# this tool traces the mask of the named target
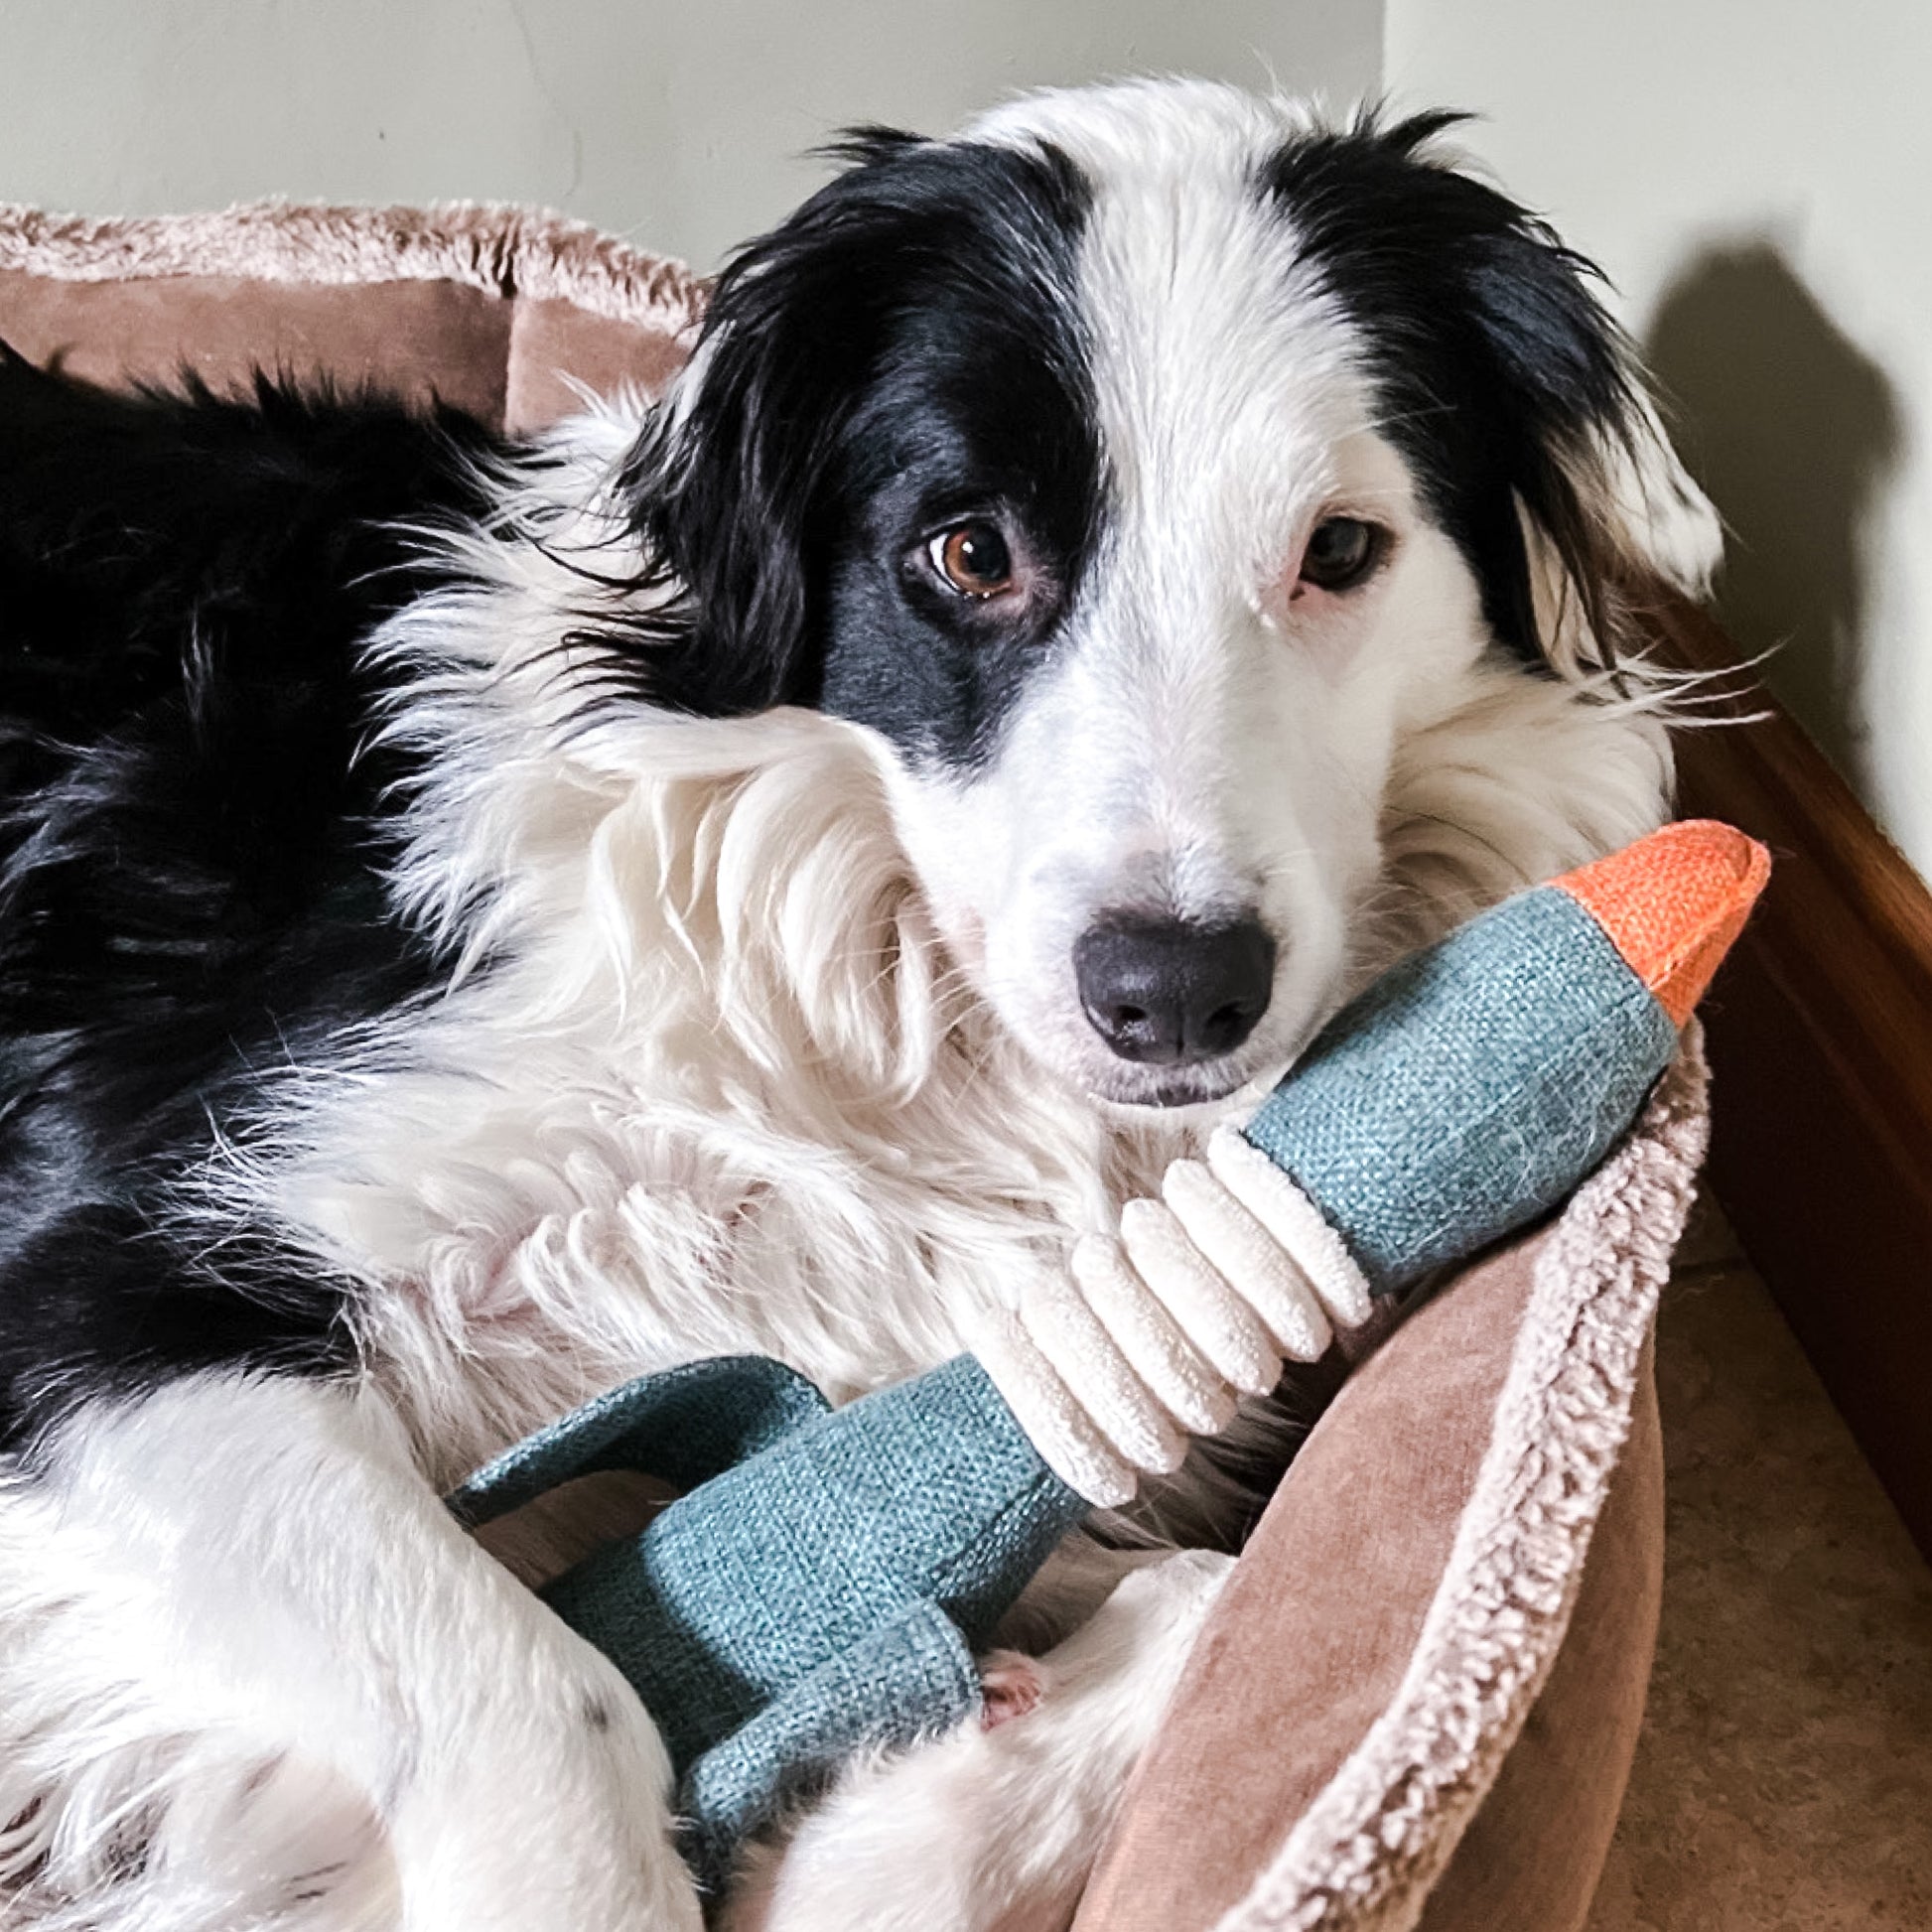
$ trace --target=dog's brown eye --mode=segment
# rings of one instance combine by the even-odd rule
[[[1317,524],[1310,537],[1300,567],[1300,581],[1329,591],[1346,590],[1365,579],[1382,559],[1384,534],[1379,527],[1356,517],[1332,516]]]
[[[952,527],[932,539],[927,551],[934,568],[945,582],[960,595],[979,600],[991,599],[1014,589],[1015,569],[1011,550],[1003,533],[990,521],[973,521]]]

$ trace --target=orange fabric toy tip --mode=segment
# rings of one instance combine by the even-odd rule
[[[1611,857],[1584,866],[1552,882],[1589,912],[1672,1020],[1680,1027],[1688,1020],[1767,882],[1771,863],[1766,848],[1730,826],[1716,821],[1692,820],[1670,824]]]

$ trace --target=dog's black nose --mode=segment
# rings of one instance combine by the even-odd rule
[[[1088,1021],[1117,1055],[1133,1062],[1184,1064],[1211,1059],[1233,1050],[1249,1036],[1269,1006],[1277,947],[1268,929],[1253,915],[1215,924],[1122,916],[1103,918],[1080,937],[1072,951],[1077,982]]]

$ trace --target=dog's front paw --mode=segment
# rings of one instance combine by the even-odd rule
[[[695,1883],[679,1849],[670,1798],[671,1765],[655,1726],[611,1663],[580,1640],[569,1637],[531,1659],[527,1697],[478,1702],[482,1718],[476,1748],[465,1758],[442,1754],[407,1770],[393,1800],[389,1834],[402,1899],[402,1932],[702,1932],[702,1911]]]
[[[1028,1714],[1037,1707],[1046,1689],[1044,1668],[1038,1661],[1018,1651],[1004,1650],[989,1653],[980,1663],[982,1699],[981,1727],[987,1730]]]

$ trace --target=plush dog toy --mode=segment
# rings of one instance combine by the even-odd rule
[[[1016,1313],[983,1351],[834,1411],[801,1377],[762,1357],[703,1361],[616,1389],[505,1451],[456,1491],[451,1506],[476,1525],[594,1469],[641,1469],[686,1491],[638,1535],[597,1551],[543,1591],[559,1614],[616,1661],[653,1714],[678,1773],[690,1861],[708,1885],[722,1880],[740,1839],[863,1742],[901,1743],[959,1721],[981,1701],[973,1655],[1054,1546],[1097,1503],[1125,1501],[1141,1468],[1172,1460],[1170,1437],[1201,1407],[1201,1357],[1246,1386],[1272,1386],[1283,1353],[1319,1354],[1333,1320],[1362,1320],[1372,1303],[1529,1223],[1572,1191],[1630,1124],[1769,871],[1764,850],[1725,826],[1687,822],[1497,907],[1392,971],[1334,1019],[1244,1128],[1215,1136],[1206,1163],[1174,1163],[1160,1203],[1136,1203],[1143,1237],[1076,1252],[1070,1304]]]

